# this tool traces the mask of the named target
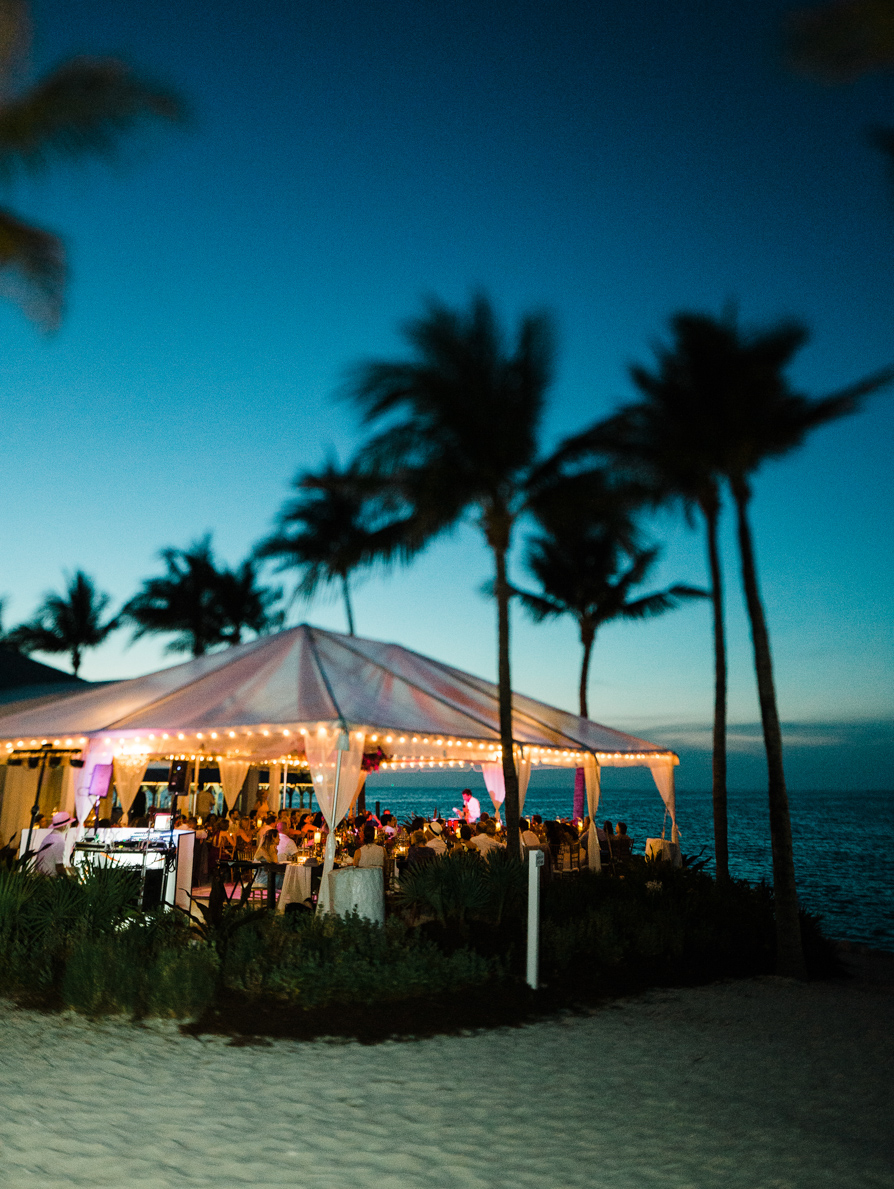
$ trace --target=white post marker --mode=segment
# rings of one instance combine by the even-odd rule
[[[537,848],[528,852],[528,920],[527,943],[527,963],[526,982],[533,989],[537,989],[538,981],[539,951],[539,895],[540,891],[539,868],[544,865],[544,853]]]

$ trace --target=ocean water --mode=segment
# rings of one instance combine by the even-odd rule
[[[807,910],[821,915],[826,934],[894,952],[894,792],[839,793],[826,791],[789,793],[797,880],[802,904]],[[750,881],[773,880],[766,791],[729,793],[729,837],[731,874]],[[625,821],[640,854],[646,838],[661,835],[664,808],[655,790],[646,791],[603,791],[598,818]],[[415,811],[429,817],[437,807],[445,817],[461,801],[459,784],[456,788],[411,787],[370,789],[366,802],[371,809],[376,798],[401,820]],[[683,854],[711,857],[713,867],[713,822],[710,792],[677,792],[677,813]],[[572,795],[564,789],[530,789],[524,812],[545,817],[571,816]],[[487,809],[486,795],[476,794]]]

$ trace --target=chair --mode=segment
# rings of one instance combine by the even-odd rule
[[[581,868],[581,847],[579,843],[563,843],[559,848],[555,866],[556,874],[580,873]]]

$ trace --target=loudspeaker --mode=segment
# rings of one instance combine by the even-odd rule
[[[169,793],[181,795],[187,791],[189,783],[189,769],[190,765],[189,761],[181,760],[175,760],[171,763],[168,786]]]

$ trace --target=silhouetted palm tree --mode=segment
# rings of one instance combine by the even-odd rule
[[[863,397],[891,381],[894,372],[889,368],[833,396],[814,401],[793,391],[784,372],[808,336],[803,326],[788,321],[750,334],[742,331],[731,312],[719,320],[705,315],[682,315],[674,320],[677,345],[663,357],[657,378],[641,372],[638,381],[648,404],[657,403],[667,415],[662,424],[670,429],[676,416],[679,432],[672,440],[694,472],[727,480],[735,504],[744,593],[750,621],[767,765],[777,938],[777,967],[780,974],[803,976],[805,969],[801,940],[789,811],[783,764],[783,752],[768,632],[760,595],[748,512],[753,474],[767,458],[781,456],[800,444],[811,429],[855,410]]]
[[[634,366],[630,373],[643,398],[566,442],[559,454],[566,460],[592,453],[610,461],[615,470],[635,479],[655,504],[680,505],[688,520],[698,511],[704,520],[712,607],[715,675],[712,760],[712,794],[716,875],[720,881],[728,879],[727,736],[727,674],[723,581],[718,540],[722,446],[711,410],[726,380],[726,357],[707,348],[701,318],[682,314],[671,319],[673,335],[670,347],[658,347],[656,371]]]
[[[120,60],[79,58],[64,63],[29,87],[19,87],[29,45],[28,4],[23,0],[0,0],[0,179],[8,181],[22,174],[43,172],[57,159],[78,158],[90,154],[109,157],[124,133],[140,121],[148,118],[177,119],[182,115],[181,104],[170,92],[136,75]],[[64,246],[55,234],[34,226],[5,209],[0,209],[0,285],[7,296],[18,302],[33,318],[49,328],[57,324],[61,312],[66,269]]]
[[[518,851],[518,779],[513,756],[511,692],[508,557],[517,520],[527,506],[538,481],[538,448],[545,397],[552,371],[553,337],[550,321],[542,314],[523,317],[513,344],[507,346],[490,302],[479,294],[466,311],[455,311],[433,300],[424,315],[408,323],[403,331],[411,352],[406,360],[369,362],[356,370],[349,389],[366,422],[379,428],[378,434],[365,445],[359,465],[391,480],[409,512],[404,522],[410,550],[455,525],[467,511],[472,511],[494,558],[497,612],[499,711],[509,848]]]
[[[580,716],[589,718],[587,694],[591,653],[600,626],[617,619],[633,620],[654,617],[678,606],[683,600],[708,597],[705,590],[679,584],[649,595],[631,598],[632,592],[642,584],[660,552],[657,548],[641,549],[629,543],[630,531],[619,534],[617,526],[601,517],[593,519],[586,515],[586,502],[579,499],[577,476],[565,487],[564,498],[540,504],[537,518],[542,531],[530,542],[525,564],[541,585],[538,594],[516,589],[516,593],[535,621],[569,614],[578,624],[583,653],[579,691]]]
[[[217,598],[223,626],[221,635],[227,644],[240,644],[243,630],[248,630],[257,635],[266,635],[282,627],[284,620],[284,611],[274,609],[274,605],[282,598],[282,590],[262,587],[258,584],[256,567],[251,560],[247,560],[234,571],[226,570],[218,571],[217,586]]]
[[[119,624],[117,616],[104,621],[104,613],[110,602],[110,596],[97,590],[92,580],[82,571],[78,570],[67,582],[64,595],[48,591],[37,610],[34,619],[13,629],[5,635],[3,640],[24,652],[69,653],[74,674],[78,675],[84,649],[99,646]]]
[[[304,571],[296,592],[309,600],[321,586],[333,583],[339,585],[344,602],[349,634],[356,634],[349,579],[356,572],[407,553],[405,527],[389,513],[391,503],[381,486],[352,467],[341,469],[331,460],[319,473],[304,472],[292,484],[298,494],[285,503],[278,516],[276,531],[256,547],[256,557],[280,560],[280,570],[294,567]]]
[[[727,359],[727,382],[719,394],[718,427],[725,443],[721,470],[729,484],[735,505],[743,585],[751,627],[758,692],[767,760],[777,931],[778,973],[801,977],[805,972],[799,920],[789,811],[783,763],[783,750],[768,631],[760,593],[748,510],[752,493],[752,477],[765,460],[786,454],[802,443],[811,430],[857,410],[863,398],[894,379],[892,368],[868,377],[838,394],[816,400],[794,392],[784,373],[796,353],[808,339],[806,327],[787,321],[760,331],[745,333],[730,316],[722,320],[702,319],[706,349],[717,355],[725,340]]]
[[[261,635],[282,625],[282,616],[271,607],[280,596],[279,591],[267,591],[257,586],[254,566],[247,561],[236,572],[218,568],[208,534],[185,551],[167,547],[159,553],[167,568],[164,575],[145,580],[141,591],[125,605],[120,616],[135,625],[134,639],[149,634],[173,634],[174,638],[167,647],[168,652],[190,652],[196,658],[220,644],[231,645],[240,642],[243,628]]]

